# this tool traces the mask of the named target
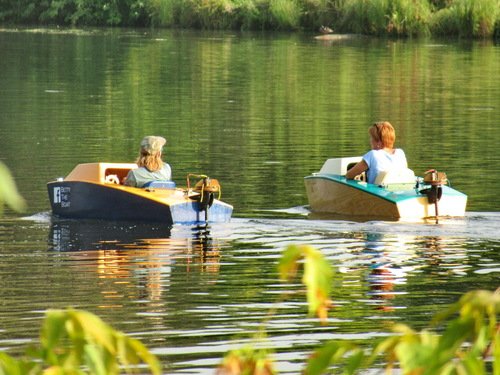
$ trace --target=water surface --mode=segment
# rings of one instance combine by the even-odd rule
[[[44,310],[71,306],[92,311],[117,328],[143,341],[161,360],[168,374],[212,373],[227,350],[249,342],[263,323],[270,338],[263,344],[273,349],[279,372],[298,373],[312,348],[329,339],[360,339],[370,343],[388,334],[394,322],[405,322],[418,329],[425,327],[433,314],[468,290],[498,288],[500,207],[496,182],[500,169],[498,122],[500,115],[500,47],[488,42],[464,42],[425,40],[385,40],[356,38],[325,44],[308,35],[216,33],[136,30],[1,30],[0,35],[0,159],[9,166],[30,209],[22,216],[6,210],[0,222],[0,348],[16,355],[36,340]],[[67,174],[78,163],[98,161],[133,162],[141,137],[151,134],[164,135],[168,140],[164,158],[172,165],[175,181],[182,186],[188,172],[206,173],[222,182],[223,199],[235,207],[231,223],[205,227],[59,219],[51,217],[45,182]],[[320,169],[325,158],[360,155],[369,147],[367,129],[372,120],[391,120],[398,132],[397,144],[405,150],[411,167],[419,174],[432,167],[446,172],[454,187],[470,196],[466,218],[443,219],[438,224],[356,220],[309,215],[302,177]],[[279,282],[275,264],[285,246],[297,243],[308,243],[321,250],[335,270],[330,325],[323,326],[309,316],[300,284],[284,285]],[[266,321],[269,310],[276,309],[275,316]]]

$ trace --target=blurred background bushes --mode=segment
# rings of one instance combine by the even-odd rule
[[[12,25],[75,26],[98,26],[184,28],[228,30],[261,30],[316,31],[323,25],[338,33],[357,33],[370,35],[407,36],[426,35],[430,34],[471,38],[486,38],[500,35],[500,0],[298,0],[0,0],[0,24]]]

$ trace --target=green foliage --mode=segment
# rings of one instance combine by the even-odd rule
[[[176,27],[189,27],[207,29],[252,29],[258,27],[259,11],[258,4],[253,0],[207,0],[203,1],[189,0],[151,0],[151,11],[152,23],[157,26]]]
[[[318,30],[320,25],[332,26],[336,31],[341,32],[375,35],[410,36],[427,34],[430,28],[434,34],[455,35],[466,37],[487,37],[500,34],[500,0],[285,0],[46,0],[42,1],[26,0],[4,0],[0,5],[0,21],[31,24],[35,23],[80,26],[146,26],[195,28],[208,29],[227,29],[250,30],[260,29],[283,30]]]
[[[201,27],[207,29],[211,28],[220,29],[231,29],[244,28],[244,25],[252,24],[252,16],[257,10],[252,2],[248,1],[216,0],[208,0],[200,3],[196,8],[197,16],[200,21]]]
[[[18,192],[15,182],[8,168],[4,164],[0,162],[0,214],[2,214],[4,204],[16,211],[21,212],[25,210],[26,204],[24,200]]]
[[[217,374],[245,374],[252,375],[256,374],[263,375],[271,375],[276,373],[273,367],[272,362],[269,358],[269,352],[264,349],[257,349],[250,346],[249,346],[236,350],[232,350],[227,354],[218,370]]]
[[[473,374],[480,375],[488,373],[485,358],[493,354],[493,374],[500,374],[500,334],[496,317],[500,312],[500,294],[484,291],[474,291],[466,294],[454,305],[446,311],[435,318],[434,323],[441,322],[446,318],[453,317],[455,313],[459,311],[459,317],[451,320],[442,335],[428,330],[417,332],[403,324],[394,325],[393,330],[395,335],[384,340],[372,350],[371,354],[368,358],[361,352],[361,348],[353,343],[343,342],[330,342],[318,350],[311,358],[306,371],[311,374],[319,374],[333,364],[341,362],[347,363],[346,373],[353,374],[373,365],[381,354],[385,357],[385,365],[387,372],[398,366],[404,374]]]
[[[277,29],[296,29],[299,27],[299,23],[301,12],[299,5],[295,0],[270,0],[269,11],[272,18]]]
[[[300,265],[303,264],[304,270],[302,280],[303,284],[307,287],[307,298],[310,315],[318,315],[322,322],[326,322],[328,308],[331,304],[329,299],[331,283],[333,273],[329,264],[319,251],[308,245],[292,245],[286,248],[278,265],[278,271],[282,280],[291,280],[296,276]]]
[[[363,0],[346,0],[341,9],[342,16],[339,27],[343,31],[348,31],[361,34],[381,34],[386,24],[385,13],[384,11],[386,0],[375,0],[371,1]]]
[[[427,27],[426,23],[429,17],[431,10],[428,1],[398,0],[347,0],[341,9],[342,17],[340,24],[341,29],[362,34],[406,36],[425,34],[427,33]]]
[[[49,0],[41,1],[21,0],[17,1],[13,0],[7,0],[3,3],[0,3],[0,20],[17,23],[31,23],[83,26],[144,26],[148,24],[150,19],[148,5],[150,0]]]
[[[458,35],[459,37],[474,38],[481,38],[488,37],[494,34],[500,23],[500,0],[454,0],[449,7],[440,10],[434,13],[430,18],[430,26],[432,34],[441,35]]]
[[[130,373],[136,372],[140,369],[144,371],[142,364],[147,365],[152,374],[161,374],[161,367],[159,362],[140,341],[128,337],[123,333],[115,330],[93,314],[83,311],[70,309],[66,310],[51,310],[47,312],[42,326],[40,338],[40,348],[33,348],[28,351],[26,358],[18,360],[0,352],[0,374],[20,375],[53,374],[82,374],[105,375],[119,374],[123,371]]]

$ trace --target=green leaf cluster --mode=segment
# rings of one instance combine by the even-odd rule
[[[497,317],[500,312],[500,292],[473,291],[467,293],[455,304],[436,316],[430,325],[435,326],[451,318],[442,334],[426,329],[418,332],[403,324],[398,324],[393,327],[394,335],[384,340],[370,350],[364,350],[358,343],[332,341],[317,350],[311,357],[307,365],[307,374],[322,374],[334,365],[340,365],[344,374],[355,374],[376,364],[377,360],[384,356],[385,368],[389,373],[396,368],[404,374],[430,375],[435,374],[467,374],[484,375],[489,374],[488,361],[492,361],[493,373],[500,374],[500,328]]]
[[[428,34],[428,28],[427,21],[431,13],[431,5],[426,1],[398,0],[375,0],[371,1],[361,0],[346,0],[342,8],[342,18],[338,28],[346,32],[353,32],[362,34],[381,35],[407,36]]]
[[[271,375],[276,374],[272,362],[269,358],[269,351],[261,348],[255,348],[250,345],[239,349],[230,351],[224,358],[223,362],[216,373],[221,375],[225,374],[254,375]]]
[[[0,180],[3,183],[0,183],[0,216],[3,212],[4,203],[5,204],[12,209],[16,211],[21,212],[25,210],[26,204],[24,200],[18,191],[14,180],[8,168],[4,164],[0,162]]]
[[[292,280],[296,276],[301,265],[303,265],[303,274],[302,281],[307,289],[307,299],[310,315],[316,315],[320,318],[322,322],[326,322],[328,309],[331,304],[329,297],[333,272],[329,264],[318,250],[308,245],[290,245],[284,252],[278,265],[278,269],[281,279],[287,281]]]
[[[471,38],[482,38],[500,35],[500,0],[296,0],[41,0],[5,0],[0,3],[0,21],[18,24],[30,24],[84,26],[180,27],[184,28],[248,30],[316,30],[323,25],[331,26],[336,32],[396,36],[413,36],[431,33],[437,35],[452,35]]]
[[[449,6],[433,13],[429,20],[431,30],[434,35],[455,35],[466,38],[484,38],[500,32],[500,0],[453,0]]]
[[[151,373],[157,375],[161,374],[161,365],[155,356],[151,354],[143,344],[138,340],[128,337],[123,333],[114,329],[92,313],[71,309],[66,310],[49,310],[42,325],[39,348],[30,348],[27,352],[26,358],[17,360],[4,353],[0,353],[0,374],[19,375],[36,375],[40,374],[49,375],[75,374],[111,375],[115,374],[144,372],[144,364],[148,367]]]

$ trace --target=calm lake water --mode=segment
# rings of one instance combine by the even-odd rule
[[[136,30],[0,30],[0,160],[9,166],[30,209],[23,216],[7,210],[0,221],[0,349],[16,355],[36,340],[45,309],[74,307],[94,312],[115,327],[143,341],[162,361],[166,374],[212,374],[226,351],[250,342],[273,307],[277,314],[264,324],[269,336],[264,345],[273,349],[276,366],[281,373],[299,373],[312,348],[329,339],[360,339],[370,343],[388,334],[392,323],[405,322],[418,329],[426,327],[432,315],[470,289],[496,289],[500,284],[500,204],[497,181],[500,171],[500,47],[487,41],[389,40],[355,38],[332,42],[315,41],[314,35],[214,33]],[[231,223],[203,227],[121,222],[62,220],[51,217],[45,183],[68,173],[78,163],[98,161],[133,162],[141,138],[154,133],[168,138],[164,159],[172,165],[175,182],[182,186],[188,172],[206,173],[222,183],[223,199],[235,207]],[[442,219],[439,224],[372,221],[364,222],[335,218],[318,218],[308,214],[303,177],[319,169],[326,158],[361,155],[369,148],[367,126],[379,118],[391,121],[397,129],[397,144],[405,150],[411,167],[419,176],[430,167],[445,171],[454,187],[470,196],[466,218]],[[319,248],[335,269],[330,325],[324,326],[308,316],[304,295],[297,294],[282,302],[279,295],[302,289],[299,285],[279,284],[276,263],[287,244],[307,243]]]

